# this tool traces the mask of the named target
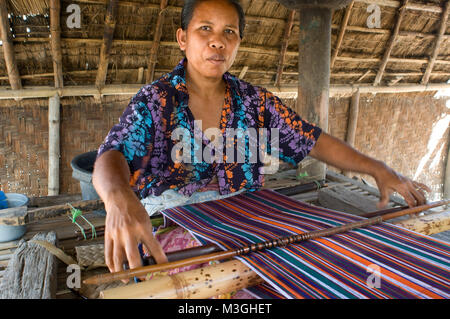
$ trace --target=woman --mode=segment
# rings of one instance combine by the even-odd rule
[[[242,9],[237,1],[228,0],[200,1],[185,1],[182,13],[182,26],[176,34],[180,48],[186,56],[174,70],[153,83],[145,86],[134,96],[121,118],[119,124],[113,127],[99,151],[93,176],[93,184],[104,202],[107,213],[105,239],[105,260],[111,272],[120,271],[124,261],[128,260],[131,269],[142,265],[137,246],[142,243],[149,249],[158,263],[166,262],[167,258],[161,246],[152,234],[152,228],[145,205],[162,208],[180,204],[234,195],[240,192],[258,190],[263,184],[262,163],[238,162],[222,156],[226,160],[209,163],[202,161],[186,163],[177,161],[176,142],[171,139],[175,130],[180,127],[189,131],[191,136],[200,136],[200,142],[195,145],[203,151],[212,140],[212,136],[207,134],[208,129],[217,128],[222,135],[226,136],[229,128],[275,128],[279,134],[279,158],[296,164],[307,155],[342,169],[369,174],[375,178],[381,195],[380,208],[387,204],[391,193],[397,192],[404,197],[410,207],[425,203],[424,190],[430,191],[427,186],[413,181],[396,173],[382,162],[363,155],[339,140],[327,134],[317,127],[303,120],[271,93],[262,88],[253,86],[232,76],[227,72],[233,63],[243,36],[245,22]],[[237,140],[232,140],[226,147],[238,151]],[[197,126],[195,121],[201,121],[201,128]]]

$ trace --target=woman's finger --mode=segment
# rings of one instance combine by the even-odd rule
[[[108,236],[105,236],[104,247],[105,245],[104,255],[105,253],[105,262],[110,272],[114,272],[113,250],[114,241]]]

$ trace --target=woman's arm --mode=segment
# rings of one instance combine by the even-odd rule
[[[115,272],[123,270],[123,264],[127,259],[131,269],[142,266],[140,255],[138,249],[138,244],[142,242],[148,249],[158,263],[167,262],[167,258],[163,251],[161,246],[152,233],[152,225],[149,217],[145,209],[130,187],[129,182],[130,171],[125,158],[121,152],[113,150],[104,152],[96,161],[93,176],[93,184],[98,194],[105,204],[105,209],[107,213],[105,225],[105,260],[108,267],[111,272]]]
[[[341,169],[371,175],[375,179],[380,192],[381,197],[380,201],[377,205],[378,209],[386,206],[389,200],[389,195],[394,192],[398,192],[405,200],[410,207],[425,204],[426,200],[423,191],[432,192],[426,185],[411,180],[397,173],[381,161],[374,159],[359,152],[346,143],[324,132],[322,132],[314,146],[309,153],[310,156],[326,163]]]

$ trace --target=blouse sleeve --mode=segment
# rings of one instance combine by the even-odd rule
[[[271,130],[270,136],[272,145],[275,137],[273,130],[275,129],[278,134],[278,144],[279,159],[295,165],[304,159],[309,153],[315,144],[321,133],[322,129],[315,125],[303,119],[293,110],[283,104],[279,98],[272,93],[264,90],[263,95],[265,96],[264,115],[264,127]],[[272,155],[274,155],[272,146]]]
[[[154,127],[151,112],[149,108],[149,101],[154,100],[146,94],[149,92],[142,88],[131,100],[120,118],[118,124],[114,125],[99,148],[97,158],[106,151],[113,150],[121,151],[127,161],[130,168],[131,174],[141,168],[143,157],[147,155],[152,148]],[[152,90],[150,93],[156,94]]]

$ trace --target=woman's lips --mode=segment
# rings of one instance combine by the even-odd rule
[[[216,54],[212,56],[207,59],[210,62],[217,65],[220,64],[224,63],[225,62],[225,58],[222,55]]]

